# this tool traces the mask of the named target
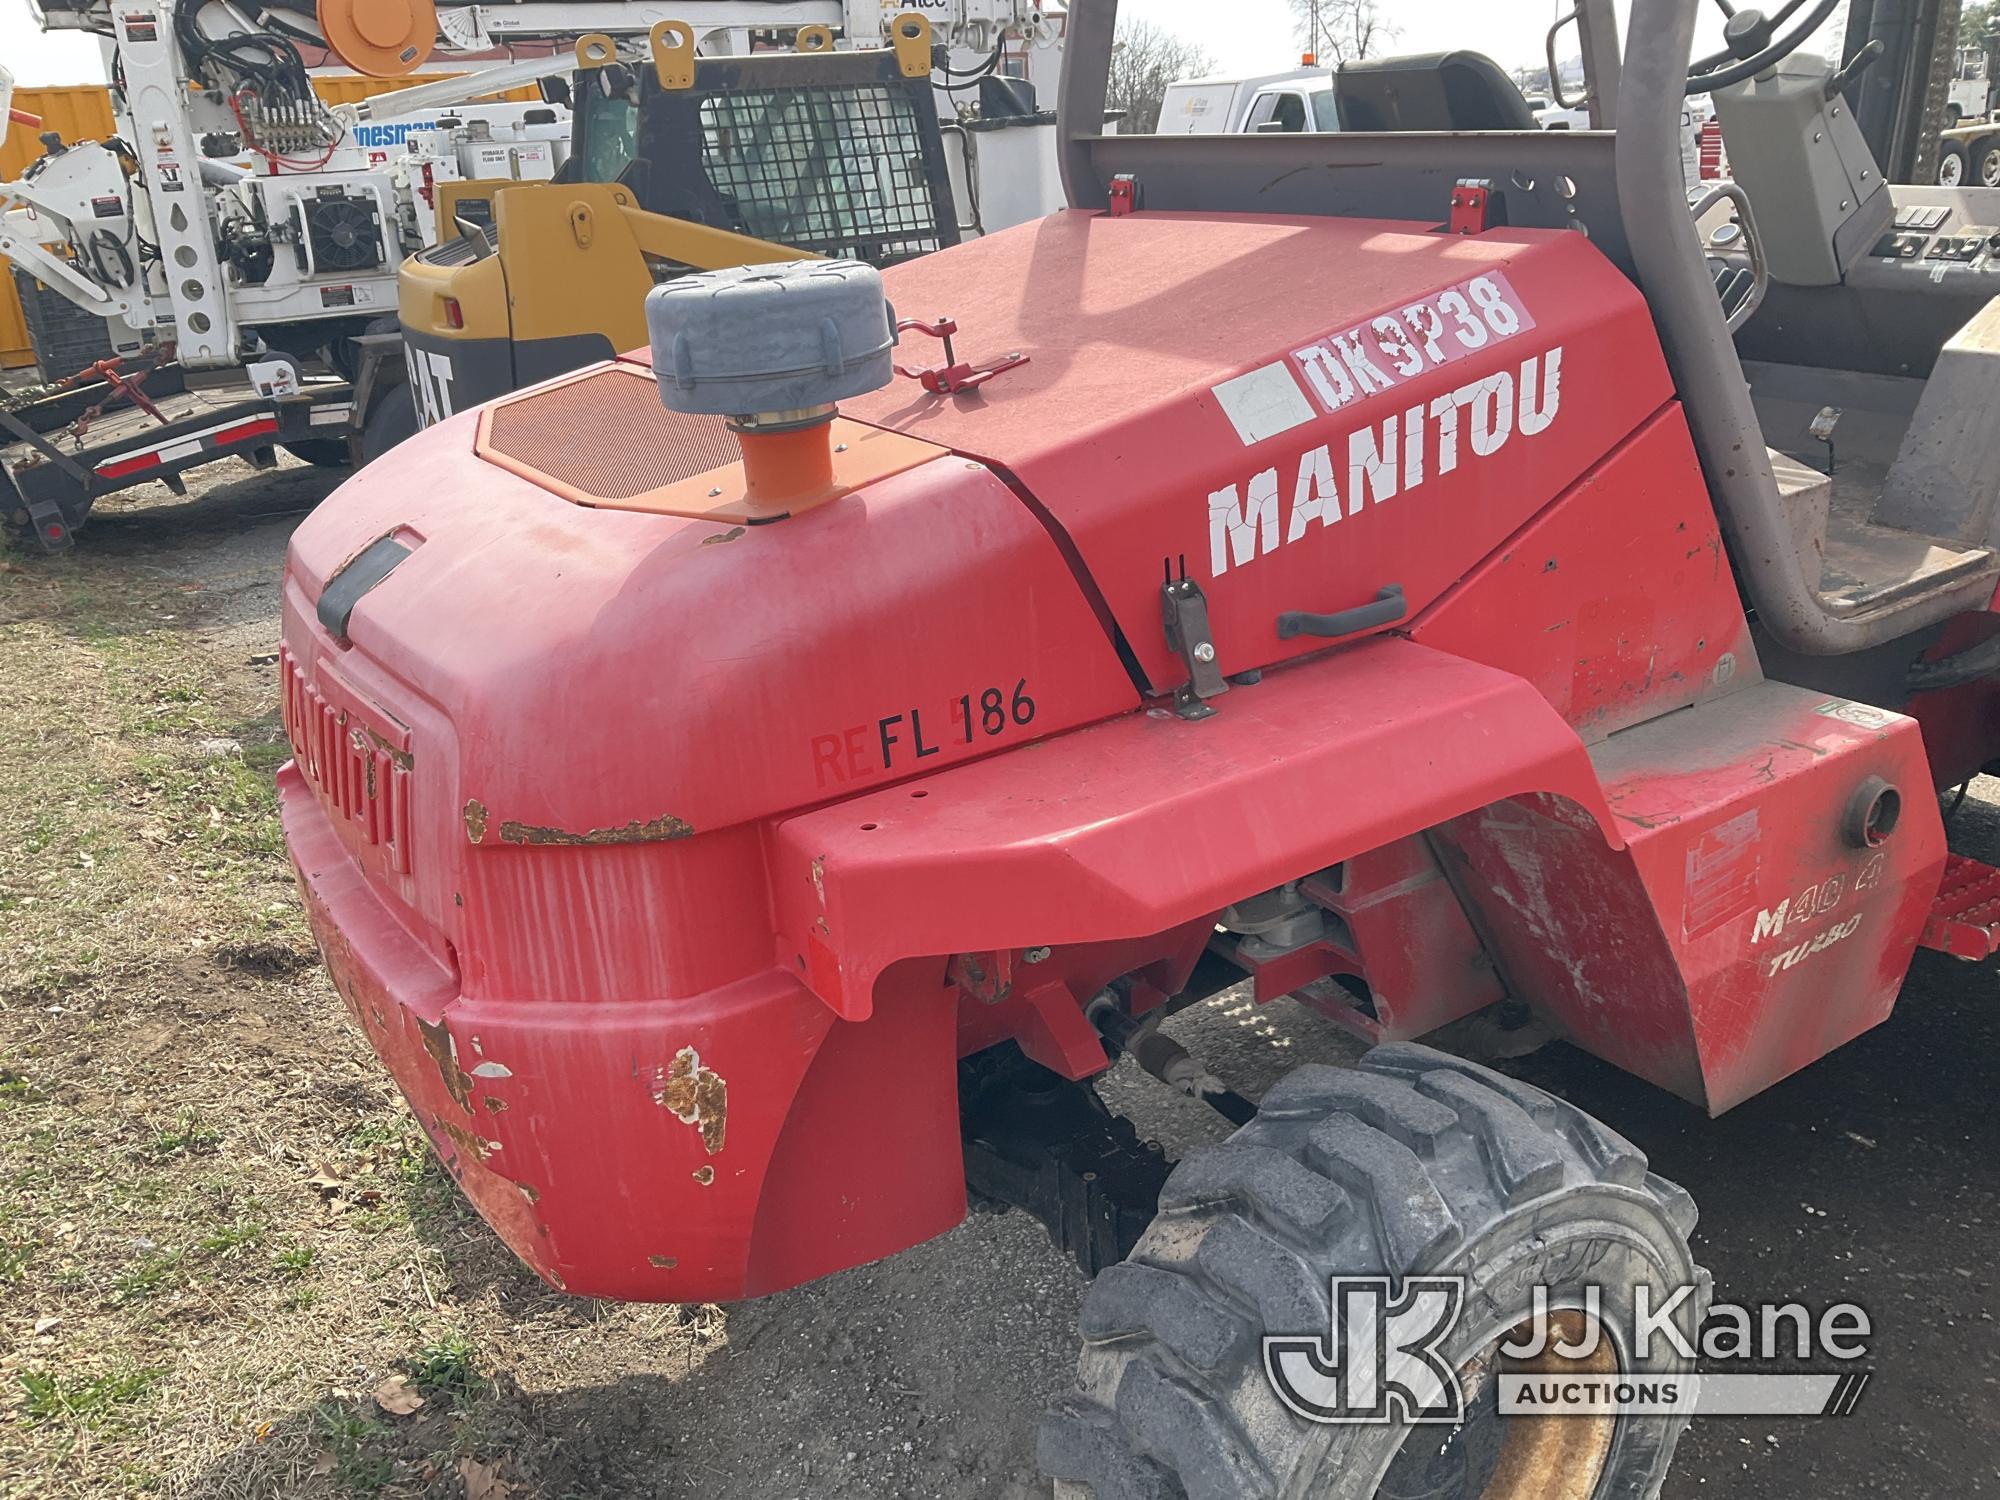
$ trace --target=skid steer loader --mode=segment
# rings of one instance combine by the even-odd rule
[[[685,1302],[753,1298],[896,1252],[959,1223],[971,1193],[1034,1213],[1088,1274],[1077,1386],[1041,1427],[1039,1459],[1065,1495],[1653,1497],[1701,1389],[1691,1348],[1710,1285],[1688,1248],[1696,1207],[1616,1133],[1560,1099],[1414,1041],[1505,1000],[1647,1083],[1720,1113],[1881,1023],[1919,946],[1978,957],[2000,944],[2000,873],[1950,854],[1936,795],[1995,757],[2000,525],[1992,200],[1884,185],[1842,106],[1842,76],[1798,49],[1831,0],[1782,25],[1735,10],[1725,51],[1690,63],[1698,0],[1635,5],[1622,73],[1604,59],[1609,3],[1585,0],[1599,131],[1450,133],[1438,78],[1351,74],[1336,88],[1393,90],[1404,129],[1383,135],[1179,138],[1100,135],[1115,6],[1074,0],[1061,105],[1067,212],[881,272],[839,260],[684,276],[650,292],[645,349],[447,418],[355,477],[294,534],[285,583],[283,819],[307,908],[337,989],[473,1204],[527,1266],[576,1295]],[[1158,1018],[1231,985],[1301,1000],[1375,1044],[1355,1069],[1301,1068],[1251,1104],[1174,1045]],[[1167,1164],[1089,1086],[1119,1053],[1242,1123],[1229,1141]],[[1684,92],[1716,95],[1743,179],[1688,209],[1678,139]],[[1536,1371],[1643,1394],[1556,1421],[1508,1403]],[[1567,1340],[1532,1358],[1515,1336],[1550,1322]]]
[[[572,92],[577,124],[568,182],[439,184],[439,222],[463,230],[405,262],[399,276],[399,320],[408,387],[385,398],[363,449],[371,458],[416,430],[465,408],[645,343],[644,295],[663,275],[817,256],[853,257],[881,267],[959,242],[932,77],[932,35],[924,16],[910,11],[891,23],[891,47],[835,51],[823,26],[803,28],[798,49],[698,59],[691,29],[672,22],[654,43],[650,68],[618,61],[602,37],[581,40]]]

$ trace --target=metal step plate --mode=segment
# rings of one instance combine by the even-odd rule
[[[1920,944],[1968,960],[1984,959],[2000,949],[2000,869],[1963,856],[1949,856],[1938,895],[1921,937]]]

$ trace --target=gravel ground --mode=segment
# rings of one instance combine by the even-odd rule
[[[457,1312],[480,1351],[479,1462],[496,1464],[503,1487],[475,1500],[535,1495],[822,1496],[1043,1494],[1032,1464],[1032,1427],[1041,1408],[1070,1382],[1081,1281],[1031,1220],[981,1216],[903,1256],[751,1305],[685,1311],[608,1309],[546,1295],[471,1223],[426,1230],[444,1281],[423,1296]],[[1861,1300],[1876,1315],[1875,1381],[1858,1413],[1842,1421],[1698,1423],[1666,1492],[1671,1497],[1950,1495],[2000,1491],[2000,1350],[1993,1323],[1993,1228],[2000,1220],[2000,1124],[1985,1071],[1998,1043],[1993,970],[1924,954],[1890,1023],[1716,1122],[1559,1044],[1507,1066],[1585,1105],[1639,1144],[1703,1206],[1697,1249],[1725,1299]],[[277,646],[277,570],[296,515],[329,487],[329,476],[290,464],[272,476],[213,470],[190,502],[143,490],[104,509],[81,538],[92,569],[142,574],[187,603],[187,651],[223,674]],[[164,1411],[159,1420],[195,1458],[140,1487],[189,1494],[464,1493],[488,1472],[452,1466],[475,1447],[365,1437],[384,1451],[386,1468],[329,1470],[329,1455],[346,1453],[318,1413],[390,1369],[394,1339],[358,1356],[310,1355],[283,1382],[247,1377],[229,1411]],[[1352,1060],[1345,1036],[1288,1001],[1257,1009],[1232,993],[1183,1014],[1173,1029],[1215,1069],[1253,1095],[1300,1062]],[[374,1066],[315,969],[252,993],[280,1035],[297,1026],[321,1049],[308,1064],[278,1036],[269,1066],[335,1080],[369,1080]],[[1174,1155],[1226,1133],[1219,1120],[1121,1067],[1104,1092]],[[114,1493],[124,1482],[33,1446],[0,1456],[0,1493]],[[2000,863],[2000,783],[1980,781],[1957,822],[1959,847]],[[337,1318],[394,1323],[384,1305],[362,1311],[334,1296],[286,1325],[345,1349],[363,1330],[314,1326]],[[276,1105],[255,1126],[307,1162],[320,1157],[324,1127]],[[7,1335],[27,1344],[25,1327],[57,1294],[0,1284]],[[10,1050],[54,1045],[0,1006]],[[295,1433],[298,1462],[274,1466],[264,1452]],[[114,1019],[119,996],[93,992]]]

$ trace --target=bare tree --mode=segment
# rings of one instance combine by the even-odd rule
[[[1156,129],[1167,85],[1214,71],[1214,59],[1206,50],[1141,19],[1120,22],[1111,59],[1107,93],[1107,106],[1126,111],[1118,129],[1125,134],[1150,134]]]
[[[1296,36],[1302,48],[1333,64],[1359,61],[1378,54],[1398,34],[1397,28],[1382,18],[1377,0],[1290,0],[1296,23]]]

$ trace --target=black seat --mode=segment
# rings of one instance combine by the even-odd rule
[[[1338,117],[1342,131],[1422,131],[1445,132],[1534,130],[1535,120],[1519,88],[1489,57],[1468,50],[1344,63],[1334,74]]]

